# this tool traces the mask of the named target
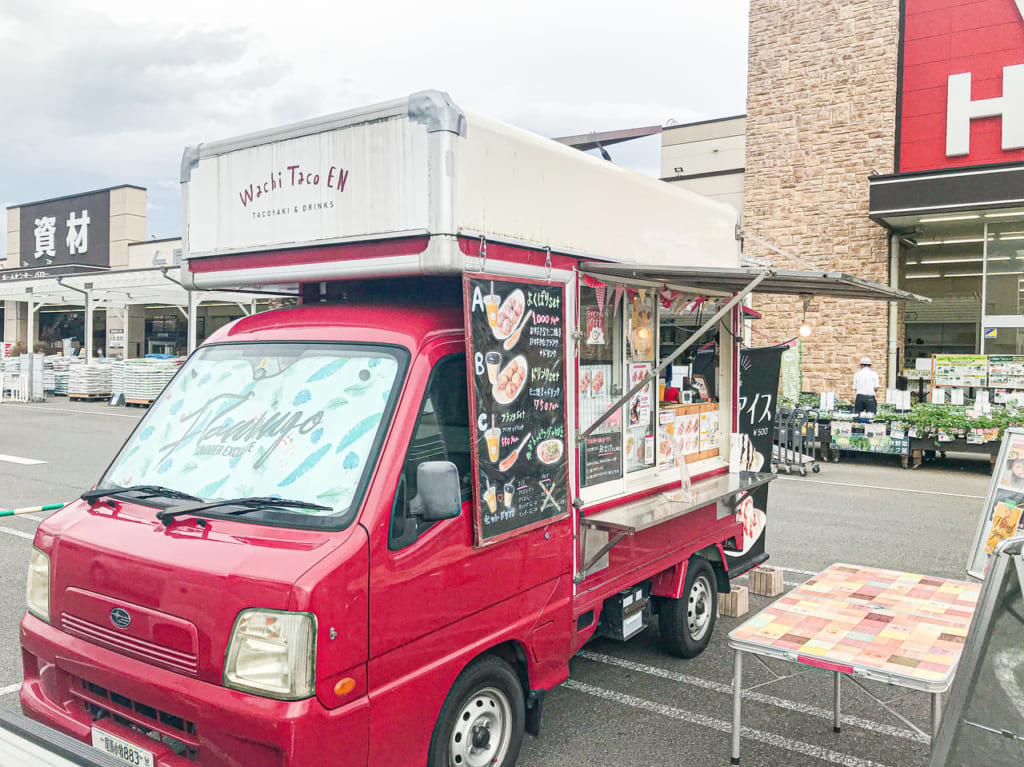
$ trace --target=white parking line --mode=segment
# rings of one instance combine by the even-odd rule
[[[563,685],[569,689],[626,706],[715,730],[724,733],[732,733],[732,726],[730,722],[691,712],[574,680],[569,680]],[[883,767],[879,763],[804,742],[793,740],[777,734],[765,732],[747,727],[742,727],[741,737],[774,747],[844,767]]]
[[[21,687],[21,683],[4,687],[0,687],[0,697],[19,691]]]
[[[142,416],[138,415],[90,410],[78,410],[70,408],[48,407],[50,406],[43,407],[26,405],[4,404],[3,408],[16,408],[33,410],[47,412],[53,412],[72,413],[80,415],[94,415],[108,417],[133,418],[137,420]]]
[[[655,667],[592,651],[581,651],[576,655],[585,659],[606,664],[731,696],[732,692],[731,684],[720,683]],[[744,700],[769,705],[832,722],[833,711],[787,699],[744,690],[743,696]],[[928,744],[928,738],[912,731],[862,718],[843,714],[841,723],[885,735]]]
[[[803,483],[813,483],[837,486],[850,487],[861,489],[873,489],[945,496],[973,499],[984,499],[986,496],[942,492],[908,488],[865,485],[854,483],[832,482],[831,481],[807,479],[803,478],[799,479],[790,477],[776,477],[778,479]]]
[[[817,575],[822,571],[810,571],[779,566],[771,565],[779,570],[786,572],[796,573],[810,576]]]
[[[34,540],[34,533],[29,533],[4,527],[0,527],[0,533],[7,534],[18,537],[21,537],[30,540]]]
[[[5,462],[23,465],[35,465],[48,463],[45,461],[4,454],[0,454],[0,462]]]

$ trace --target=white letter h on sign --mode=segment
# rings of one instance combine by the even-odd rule
[[[973,119],[995,116],[1002,116],[1002,134],[1001,146],[1003,150],[1024,148],[1024,65],[1011,65],[1003,68],[1002,96],[988,99],[971,100],[971,73],[956,74],[948,76],[946,144],[946,155],[950,157],[968,155],[970,151],[970,124]]]

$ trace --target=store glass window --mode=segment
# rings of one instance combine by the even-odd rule
[[[985,310],[985,315],[1024,315],[1024,257],[1024,216],[1020,219],[1012,219],[986,222],[987,236]],[[986,352],[990,351],[987,343]]]
[[[920,218],[915,233],[905,238],[899,273],[900,287],[932,299],[932,303],[907,305],[905,316],[905,343],[906,367],[912,367],[916,358],[929,358],[934,354],[1024,354],[1023,338],[1015,325],[1024,314],[1024,213],[995,211],[974,213],[969,212]]]
[[[905,366],[913,368],[916,358],[929,358],[934,354],[969,354],[978,352],[984,253],[982,220],[977,217],[945,221],[926,221],[921,225],[922,233],[905,241],[917,245],[905,248],[900,264],[899,285],[906,290],[933,299],[931,304],[908,304],[905,313]]]

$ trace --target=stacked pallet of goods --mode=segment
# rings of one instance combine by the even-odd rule
[[[90,364],[77,360],[71,363],[68,387],[68,395],[70,399],[91,400],[105,399],[111,397],[112,387],[112,366],[105,360],[97,360]]]
[[[149,404],[153,402],[180,367],[184,359],[148,359],[127,360],[124,364],[124,391],[126,404]]]

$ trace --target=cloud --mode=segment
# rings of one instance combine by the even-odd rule
[[[9,149],[0,158],[0,195],[24,201],[75,193],[99,187],[129,182],[144,185],[159,197],[172,190],[154,188],[156,179],[177,181],[179,157],[186,144],[260,127],[299,119],[317,111],[320,101],[315,88],[294,89],[288,82],[294,75],[290,64],[259,51],[244,28],[189,29],[175,33],[152,25],[128,25],[102,14],[47,0],[43,2],[0,2],[0,72],[9,72],[4,83],[4,114],[17,118],[0,120],[0,143]],[[174,207],[167,199],[159,207]],[[180,194],[174,182],[173,196]]]
[[[743,112],[746,57],[746,0],[720,0],[712,4],[639,0],[628,8],[610,0],[524,0],[506,5],[467,0],[326,5],[318,0],[291,0],[284,6],[270,6],[245,0],[179,0],[167,7],[127,0],[0,0],[0,79],[4,119],[0,123],[0,197],[24,202],[126,183],[149,188],[149,234],[168,236],[180,233],[179,162],[184,147],[374,103],[430,88],[447,89],[459,104],[543,135],[555,136],[720,117]],[[616,161],[655,175],[659,164],[657,138],[611,149]]]

